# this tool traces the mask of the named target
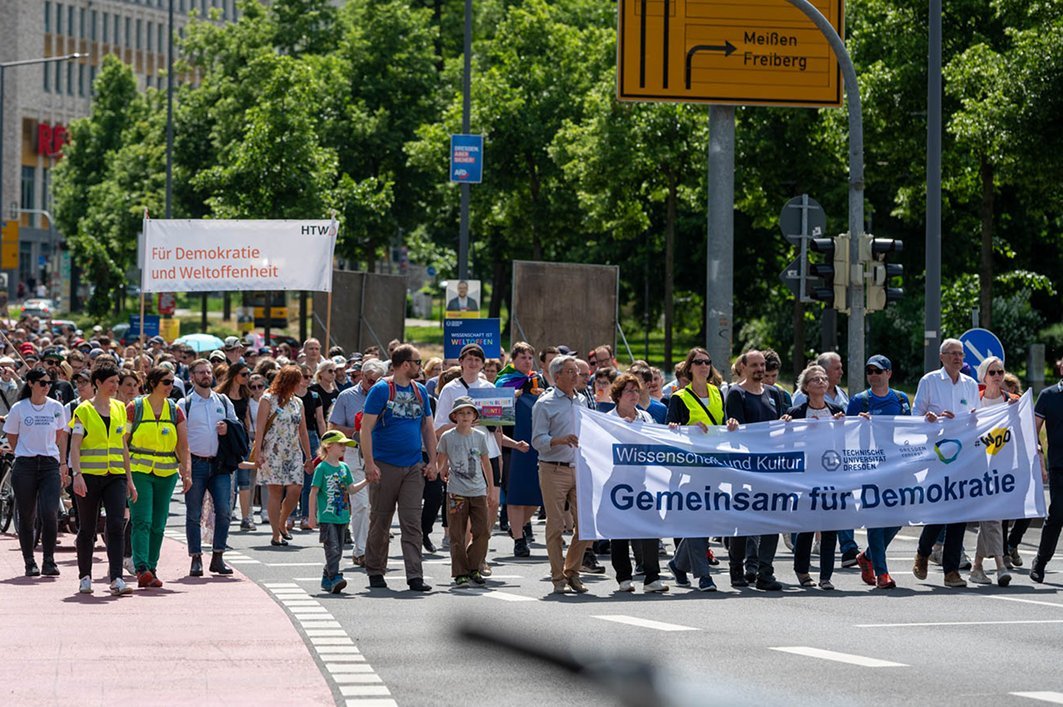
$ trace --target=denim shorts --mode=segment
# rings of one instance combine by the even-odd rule
[[[237,488],[242,490],[250,488],[251,469],[237,469],[235,475]]]

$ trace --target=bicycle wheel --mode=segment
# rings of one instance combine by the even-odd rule
[[[7,532],[12,523],[15,513],[15,500],[13,488],[11,481],[11,470],[9,465],[5,465],[0,482],[0,532]]]

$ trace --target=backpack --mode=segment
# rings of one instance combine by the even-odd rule
[[[142,422],[144,414],[144,396],[137,396],[133,402],[133,417],[131,421],[130,440]],[[177,416],[176,412],[177,408],[175,401],[169,398],[165,399],[170,417],[170,421],[176,428],[177,420]]]
[[[387,402],[383,411],[380,413],[378,421],[381,426],[385,426],[384,417],[384,413],[387,409],[387,403],[394,401],[396,394],[396,387],[391,376],[384,379],[387,383],[389,392]],[[425,410],[425,401],[415,380],[411,382],[415,396],[423,411]],[[355,432],[360,432],[364,410],[356,413],[354,426]]]
[[[893,389],[889,387],[889,392],[896,398],[901,408],[901,415],[911,415],[911,408],[907,396],[902,396]],[[870,401],[871,393],[870,388],[866,390],[861,398],[863,411],[869,413],[870,411]]]

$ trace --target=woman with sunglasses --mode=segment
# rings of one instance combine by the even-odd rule
[[[812,363],[799,375],[796,386],[805,398],[803,403],[788,410],[780,419],[786,422],[797,419],[827,420],[844,418],[845,413],[842,408],[826,400],[826,396],[830,382],[825,368]],[[808,588],[814,587],[815,583],[809,574],[811,553],[815,532],[802,532],[797,535],[794,551],[794,570],[800,586]],[[830,580],[834,570],[837,540],[837,529],[821,531],[820,554],[819,587],[824,590],[833,590],[834,586]]]
[[[236,416],[250,436],[252,430],[250,409],[251,391],[249,384],[251,373],[250,367],[242,361],[237,361],[227,368],[214,390],[218,393],[227,396],[232,403]],[[241,515],[241,530],[252,531],[256,529],[251,506],[251,469],[236,469],[235,476]]]
[[[187,492],[192,484],[185,415],[169,396],[174,385],[175,375],[167,367],[153,367],[147,374],[148,394],[137,398],[127,405],[126,411],[130,424],[129,452],[133,482],[137,490],[137,500],[131,504],[132,531],[131,536],[132,556],[139,588],[162,587],[157,568],[172,495],[179,473],[183,484],[183,492]]]
[[[296,391],[296,395],[302,402],[306,417],[306,425],[311,451],[304,460],[308,462],[314,455],[319,446],[320,435],[325,432],[324,404],[321,396],[312,389],[313,373],[307,364],[298,364],[302,374],[301,379]],[[313,468],[308,466],[309,471],[304,477],[300,499],[300,530],[309,530],[309,512],[310,494]],[[290,518],[287,524],[289,534],[294,527],[294,519]]]
[[[340,390],[337,384],[337,364],[331,359],[325,359],[318,364],[314,377],[314,381],[308,388],[318,395],[322,403],[323,418],[327,419],[332,406],[339,394]]]
[[[1008,586],[1012,578],[1005,563],[1003,525],[999,520],[979,521],[976,552],[968,579],[974,584],[993,584],[984,569],[983,564],[986,558],[992,557],[996,564],[996,583],[1002,587]],[[989,356],[980,363],[977,369],[978,380],[984,387],[980,392],[980,408],[1017,403],[1019,398],[1002,387],[1005,371],[1003,360],[995,356]]]
[[[38,368],[29,371],[18,399],[7,414],[3,429],[15,454],[11,480],[19,513],[18,534],[25,565],[25,577],[57,576],[60,572],[54,560],[58,529],[57,524],[61,487],[67,483],[66,444],[67,414],[61,403],[47,396],[53,379],[46,370]],[[43,570],[38,568],[33,554],[38,508],[45,510],[41,518],[41,538],[43,553]]]
[[[115,398],[119,383],[119,370],[106,360],[97,363],[90,376],[96,395],[78,405],[70,422],[72,430],[71,453],[74,480],[73,487],[78,507],[79,527],[77,539],[78,569],[81,593],[92,593],[92,567],[98,515],[102,504],[106,512],[106,543],[109,567],[110,591],[116,597],[133,591],[123,580],[124,518],[127,497],[135,503],[138,495],[132,477],[126,440],[128,435],[125,405]]]

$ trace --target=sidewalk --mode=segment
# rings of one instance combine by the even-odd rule
[[[78,595],[74,535],[62,534],[56,558],[62,574],[59,578],[26,578],[17,539],[12,535],[0,535],[0,630],[5,638],[6,656],[0,663],[0,703],[11,705],[104,705],[125,702],[146,704],[309,705],[335,705],[333,694],[300,635],[284,612],[265,591],[237,571],[231,578],[186,578],[188,560],[184,545],[165,539],[159,572],[166,585],[160,589],[135,591],[131,596],[115,598],[107,592],[105,551],[98,542],[94,566],[94,595]]]

